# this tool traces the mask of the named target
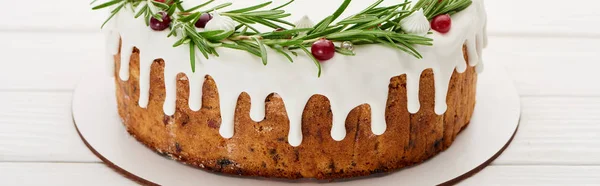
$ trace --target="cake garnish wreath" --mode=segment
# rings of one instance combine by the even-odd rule
[[[452,24],[450,15],[461,11],[472,5],[472,0],[419,0],[414,3],[407,0],[399,4],[388,6],[379,6],[385,0],[378,0],[360,12],[336,22],[352,1],[346,0],[329,16],[315,24],[306,16],[294,24],[283,19],[292,15],[282,9],[292,4],[294,0],[289,1],[281,5],[271,8],[272,1],[240,9],[222,11],[220,10],[233,4],[227,3],[212,5],[215,0],[211,0],[187,9],[182,6],[182,0],[111,0],[91,8],[95,10],[107,8],[111,8],[110,15],[102,25],[102,27],[123,9],[130,8],[135,12],[135,18],[142,17],[149,28],[156,31],[163,31],[170,30],[167,37],[178,37],[178,41],[172,47],[180,47],[187,45],[189,49],[191,69],[195,72],[196,54],[198,50],[207,60],[210,55],[220,56],[216,49],[220,47],[245,51],[260,58],[263,64],[267,66],[267,47],[284,56],[293,63],[292,55],[297,56],[299,52],[303,52],[310,57],[318,69],[318,76],[321,76],[321,63],[330,59],[336,54],[354,56],[354,45],[381,44],[386,45],[407,53],[417,58],[422,58],[421,54],[415,49],[415,45],[433,45],[433,40],[426,36],[434,30],[442,34],[449,32]],[[272,28],[271,32],[261,32],[255,25],[260,25]],[[337,47],[333,42],[340,43]]]

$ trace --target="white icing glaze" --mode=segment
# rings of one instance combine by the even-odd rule
[[[307,16],[306,15],[304,16],[299,20],[294,23],[296,27],[294,28],[312,28],[314,26],[314,22]]]
[[[435,81],[435,113],[442,115],[446,110],[446,97],[449,81],[455,69],[459,72],[465,72],[467,65],[463,58],[462,47],[465,43],[468,47],[469,65],[481,70],[481,49],[487,44],[486,25],[486,15],[482,0],[473,0],[473,4],[468,8],[452,16],[453,22],[452,30],[444,35],[436,32],[428,36],[434,39],[434,46],[415,46],[424,58],[419,59],[398,50],[379,45],[360,46],[355,49],[357,55],[353,57],[338,55],[322,64],[323,71],[321,77],[317,78],[317,70],[312,61],[302,54],[296,58],[294,63],[290,63],[280,55],[273,51],[268,52],[268,65],[263,65],[259,59],[247,53],[219,48],[220,57],[200,58],[196,59],[196,72],[192,73],[189,62],[188,46],[173,48],[172,44],[178,41],[176,37],[167,38],[167,31],[159,32],[153,31],[147,27],[142,19],[134,19],[131,10],[123,9],[106,28],[108,34],[108,44],[112,55],[118,53],[113,47],[118,45],[119,34],[122,40],[121,67],[119,74],[121,80],[129,80],[129,60],[133,46],[140,48],[140,95],[139,106],[145,108],[148,104],[150,67],[154,59],[162,58],[165,62],[165,76],[166,99],[163,107],[166,115],[175,114],[176,86],[176,77],[178,73],[185,73],[189,79],[190,87],[189,107],[193,110],[200,110],[202,89],[205,74],[212,75],[219,89],[222,123],[219,133],[225,138],[231,138],[234,134],[233,119],[238,96],[243,92],[247,92],[251,97],[251,118],[257,121],[263,120],[265,113],[265,97],[274,91],[283,98],[290,123],[288,142],[293,146],[299,146],[302,142],[301,119],[305,105],[313,94],[322,94],[330,99],[333,115],[332,138],[339,141],[346,137],[345,122],[348,113],[357,106],[366,103],[370,105],[372,113],[372,132],[377,135],[383,134],[386,130],[385,109],[390,78],[403,74],[407,74],[407,87],[408,109],[412,114],[420,110],[419,95],[419,82],[422,71],[429,68],[433,69]],[[337,7],[342,0],[321,1],[313,0],[296,1],[287,10],[294,15],[303,15],[307,8],[311,9],[310,17],[314,20],[319,20],[329,15],[331,7]],[[354,1],[343,16],[358,12],[370,3],[363,1]],[[258,2],[240,0],[234,0],[236,7],[246,7]],[[184,8],[201,3],[200,0],[190,0],[183,3]],[[383,3],[392,4],[392,0]],[[317,2],[321,6],[312,6]]]
[[[212,12],[213,18],[209,21],[208,21],[205,27],[205,30],[222,30],[226,32],[232,31],[236,28],[237,23],[230,18],[231,17],[222,16],[216,11],[215,10],[213,14]]]
[[[407,33],[422,36],[426,36],[430,29],[431,28],[430,23],[425,16],[422,9],[419,10],[414,12],[410,15],[400,21],[401,28]]]

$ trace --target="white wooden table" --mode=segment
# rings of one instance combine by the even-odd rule
[[[596,8],[600,3],[595,0],[573,0],[569,1],[547,0],[486,0],[489,16],[490,45],[485,51],[485,60],[489,63],[503,63],[514,80],[522,101],[522,117],[520,129],[511,146],[491,165],[462,184],[469,185],[600,185],[600,82],[600,12]],[[104,41],[98,25],[105,19],[103,13],[91,12],[87,0],[29,0],[3,2],[0,25],[0,149],[0,185],[135,185],[135,183],[114,172],[103,164],[82,143],[74,128],[70,112],[72,92],[82,73],[78,70],[91,63],[103,62]]]

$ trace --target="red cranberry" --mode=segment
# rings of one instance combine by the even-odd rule
[[[451,27],[451,19],[450,15],[446,14],[442,14],[444,15],[439,15],[433,18],[433,19],[431,22],[431,28],[443,34],[447,33],[450,31]]]
[[[211,15],[207,13],[203,13],[195,24],[196,27],[199,28],[205,28],[206,24],[212,19],[212,15]]]
[[[311,48],[312,55],[317,59],[323,61],[331,59],[334,56],[335,52],[335,46],[333,42],[324,38],[313,43],[313,44]]]
[[[171,20],[167,13],[163,12],[160,12],[158,13],[162,15],[162,21],[160,21],[157,19],[153,17],[150,20],[150,26],[153,30],[157,31],[161,31],[164,30],[170,26]]]

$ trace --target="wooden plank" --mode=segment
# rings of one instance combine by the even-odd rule
[[[573,0],[566,3],[550,3],[546,0],[507,0],[503,1],[487,0],[486,4],[489,22],[488,27],[491,35],[522,35],[555,36],[559,35],[566,36],[590,36],[599,37],[600,33],[596,32],[600,26],[594,23],[600,20],[600,14],[596,10],[596,6],[585,6],[596,4],[595,0]],[[64,30],[97,31],[107,15],[104,11],[91,11],[90,0],[65,0],[59,1],[32,0],[28,1],[11,1],[11,7],[28,7],[27,12],[20,8],[8,8],[4,10],[5,15],[11,15],[11,19],[6,19],[0,23],[0,30]]]
[[[0,90],[73,90],[87,64],[94,63],[102,63],[106,60],[103,34],[97,33],[45,33],[24,32],[20,33],[0,33],[0,40],[10,45],[0,45],[0,51],[2,51],[2,63],[11,65],[0,69]]]
[[[71,93],[51,92],[1,92],[0,97],[0,161],[41,161],[64,162],[98,162],[100,161],[88,150],[80,139],[73,124],[71,114]]]
[[[0,163],[0,174],[2,175],[2,179],[0,179],[0,185],[19,185],[23,186],[34,185],[93,185],[102,186],[111,185],[118,186],[137,185],[136,183],[127,179],[103,164],[99,163]]]
[[[19,31],[63,31],[67,30],[74,31],[94,31],[99,30],[102,23],[106,18],[107,12],[97,11],[92,11],[90,4],[91,0],[64,0],[58,1],[36,0],[29,0],[25,1],[11,1],[10,6],[16,8],[5,8],[2,15],[11,15],[4,21],[0,22],[0,30]]]
[[[137,184],[113,171],[109,168],[102,164],[97,164],[49,163],[0,163],[0,173],[3,179],[0,179],[0,185],[53,185],[113,185],[117,186],[126,185],[135,185]],[[597,185],[600,181],[600,166],[491,166],[486,168],[479,173],[459,184],[468,186],[472,185],[476,186],[483,185],[496,185],[500,186],[509,185],[539,185],[554,186],[571,185],[575,186],[580,185]]]
[[[528,97],[522,99],[522,117],[519,131],[511,145],[493,164],[497,165],[600,165],[600,124],[600,98],[596,97],[572,98],[550,97]]]
[[[596,0],[573,0],[566,2],[542,0],[505,0],[501,1],[495,0],[486,0],[485,5],[488,12],[488,29],[492,35],[516,35],[537,36],[554,37],[558,36],[567,37],[600,37],[600,33],[596,30],[600,28],[599,24],[588,24],[595,22],[600,19],[600,14],[596,9]]]
[[[522,185],[525,186],[533,185],[556,186],[571,185],[569,186],[588,185],[598,185],[600,182],[600,166],[491,166],[486,168],[479,173],[459,184],[460,185],[471,186],[469,185],[477,186],[484,185],[488,186],[492,185],[503,186],[507,185],[516,186]]]
[[[489,43],[489,47],[484,50],[484,60],[489,63],[503,64],[506,68],[508,73],[515,82],[520,95],[525,96],[600,96],[600,84],[592,82],[600,78],[600,73],[597,73],[597,69],[600,69],[600,47],[595,46],[600,43],[600,39],[570,38],[537,38],[515,37],[491,37]]]

